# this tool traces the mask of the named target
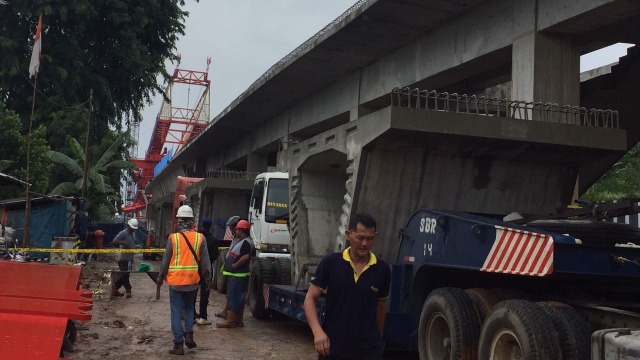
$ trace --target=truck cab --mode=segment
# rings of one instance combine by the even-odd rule
[[[259,174],[255,179],[251,198],[249,206],[249,211],[248,218],[251,224],[251,236],[255,243],[256,253],[258,257],[289,257],[290,249],[290,244],[289,233],[287,225],[289,214],[289,202],[288,173],[280,172],[269,172]]]

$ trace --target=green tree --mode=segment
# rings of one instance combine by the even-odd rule
[[[185,0],[145,0],[133,2],[122,0],[99,1],[85,0],[62,2],[51,0],[36,0],[28,2],[12,1],[0,8],[0,77],[0,98],[6,99],[7,106],[23,116],[30,113],[32,87],[28,78],[29,59],[38,15],[43,12],[43,53],[38,79],[39,96],[35,119],[36,124],[47,122],[52,135],[58,135],[54,141],[63,142],[66,135],[70,134],[79,139],[77,126],[64,115],[66,107],[73,107],[86,102],[90,89],[94,89],[94,101],[95,115],[100,131],[109,131],[109,125],[119,128],[123,121],[139,121],[141,108],[158,92],[162,92],[163,85],[158,80],[158,74],[168,79],[165,63],[167,59],[176,60],[175,45],[179,36],[184,34],[184,21],[188,13],[180,9]]]
[[[14,112],[7,109],[4,103],[0,100],[0,171],[22,180],[26,180],[26,161],[27,135],[21,133],[21,122],[19,116]],[[49,178],[50,162],[44,154],[50,149],[45,138],[46,131],[44,126],[40,126],[32,131],[30,155],[30,177],[29,181],[32,185],[32,191],[42,194],[47,191],[49,184]],[[25,193],[25,189],[17,187],[13,187],[0,192],[0,199],[24,197]]]
[[[123,159],[119,150],[130,134],[125,132],[119,135],[96,161],[90,159],[87,174],[86,196],[87,200],[89,217],[93,220],[104,220],[113,214],[115,204],[121,200],[117,190],[112,185],[113,177],[109,178],[115,172],[119,174],[123,171],[133,169],[135,165]],[[69,137],[69,146],[73,152],[73,158],[61,152],[49,151],[46,154],[52,162],[59,166],[69,177],[67,181],[57,184],[51,191],[50,195],[81,196],[83,181],[85,153],[79,142],[73,138]],[[119,181],[119,175],[115,178]]]
[[[640,198],[640,144],[636,144],[635,146],[590,188],[585,193],[581,198],[588,201],[604,201],[617,200],[625,198]]]

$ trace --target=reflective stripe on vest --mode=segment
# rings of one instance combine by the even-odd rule
[[[191,285],[196,284],[201,280],[198,272],[198,259],[194,258],[193,254],[186,243],[184,237],[179,233],[172,233],[170,237],[173,247],[173,252],[169,264],[166,280],[169,285]],[[192,231],[188,231],[184,233],[193,247],[196,254],[199,254],[202,241],[202,234]]]
[[[249,262],[237,269],[231,269],[231,265],[234,261],[235,257],[240,257],[239,255],[241,251],[242,245],[246,240],[250,244],[251,239],[248,237],[236,243],[233,247],[229,249],[223,268],[222,274],[227,276],[242,277],[250,277],[249,266]],[[227,270],[224,269],[227,268]]]

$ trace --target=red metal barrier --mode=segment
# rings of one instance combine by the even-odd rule
[[[0,313],[0,345],[2,348],[2,358],[7,359],[45,359],[58,360],[66,327],[68,319],[62,317],[52,316],[14,314]]]
[[[73,320],[91,320],[92,293],[83,289],[80,283],[81,266],[55,265],[27,262],[0,261],[0,347],[2,351],[2,358],[13,359],[60,359],[61,349],[68,321]]]
[[[80,285],[80,278],[82,269],[80,266],[58,265],[30,262],[0,261],[0,285],[3,285],[7,280],[9,284],[34,287],[43,287],[61,289],[78,290]],[[9,279],[4,277],[8,275]]]

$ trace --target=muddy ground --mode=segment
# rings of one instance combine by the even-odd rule
[[[175,359],[176,357],[186,359],[315,359],[312,336],[305,323],[283,319],[272,319],[268,321],[255,320],[247,310],[244,318],[245,328],[219,329],[212,325],[194,325],[194,338],[199,347],[189,350],[185,348],[185,355],[181,357],[169,354],[168,350],[173,346],[170,326],[168,288],[166,284],[162,286],[159,300],[155,300],[156,284],[144,273],[131,274],[132,298],[128,299],[123,297],[110,300],[108,295],[110,287],[103,275],[107,269],[117,269],[116,260],[103,259],[97,262],[91,262],[84,266],[82,283],[93,292],[103,279],[100,288],[94,296],[92,319],[79,328],[74,353],[67,355],[72,359]],[[224,295],[212,290],[209,304],[210,320],[215,319],[212,314],[220,310],[224,303]],[[144,261],[151,264],[152,270],[157,271],[159,267],[159,261]],[[133,266],[140,264],[138,258]]]
[[[123,298],[109,299],[110,285],[104,275],[108,269],[118,269],[114,259],[105,256],[100,261],[87,263],[83,269],[83,285],[94,292],[92,319],[78,328],[74,352],[66,355],[71,359],[252,359],[317,359],[313,345],[313,337],[307,325],[299,321],[276,318],[265,321],[254,319],[247,308],[244,318],[245,328],[219,329],[215,327],[216,318],[212,315],[221,309],[224,303],[224,296],[216,291],[211,292],[209,307],[209,319],[213,321],[214,325],[194,325],[194,338],[198,346],[190,350],[185,347],[185,356],[172,355],[167,352],[173,345],[170,327],[168,289],[166,283],[162,286],[159,300],[155,300],[156,286],[146,273],[135,273],[130,276],[133,289],[131,299]],[[415,359],[415,354],[402,354],[386,353],[384,359]],[[153,271],[159,270],[159,261],[144,261],[151,265]],[[134,268],[141,263],[140,259],[135,259]]]

